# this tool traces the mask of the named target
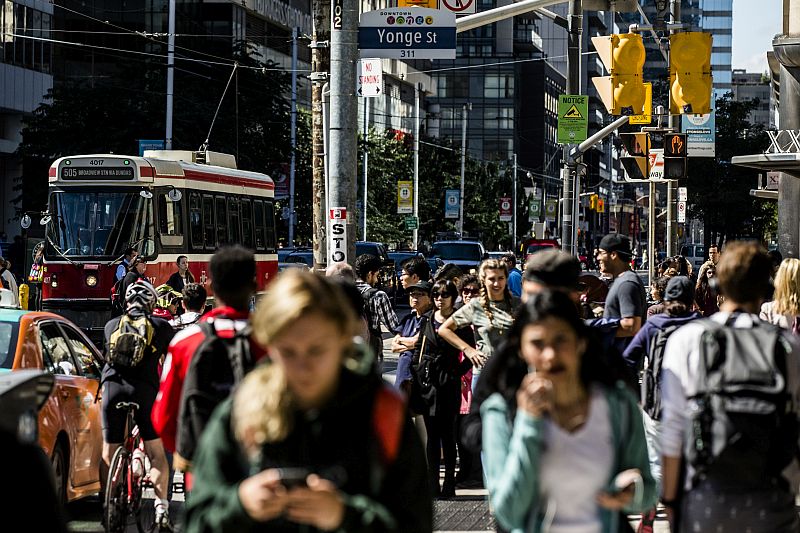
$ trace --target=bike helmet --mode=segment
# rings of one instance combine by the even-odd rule
[[[139,279],[128,287],[125,294],[126,310],[136,309],[148,314],[152,313],[157,301],[158,296],[152,284],[145,280]]]

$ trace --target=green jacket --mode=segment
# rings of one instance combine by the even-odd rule
[[[263,523],[255,522],[246,514],[238,497],[238,486],[245,478],[267,468],[302,467],[334,481],[345,496],[346,507],[344,521],[338,531],[365,533],[389,532],[428,533],[432,530],[432,506],[427,480],[427,469],[422,445],[407,413],[402,414],[403,425],[398,454],[390,464],[383,464],[378,457],[372,409],[378,388],[385,385],[376,376],[361,376],[344,369],[338,391],[325,408],[313,413],[296,413],[293,429],[284,441],[264,445],[258,463],[251,463],[240,448],[231,428],[231,399],[218,407],[203,433],[194,462],[194,488],[187,498],[185,531],[189,533],[256,532],[300,532],[317,530],[279,519]]]
[[[539,463],[544,444],[543,419],[534,417],[519,410],[511,427],[508,404],[499,393],[494,393],[482,405],[484,465],[491,504],[498,523],[512,533],[530,532],[535,533],[541,532],[547,503],[540,498],[539,477]],[[625,512],[632,513],[642,512],[655,506],[658,498],[655,482],[650,471],[641,413],[634,396],[621,383],[617,387],[605,389],[615,446],[614,465],[607,490],[613,493],[613,479],[621,471],[634,468],[641,470],[643,481],[641,489]],[[604,533],[614,533],[618,530],[620,513],[600,508]]]

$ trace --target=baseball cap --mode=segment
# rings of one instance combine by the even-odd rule
[[[598,246],[598,248],[610,253],[611,252],[615,252],[629,256],[632,256],[630,239],[628,237],[617,233],[612,233],[603,237]]]
[[[430,294],[432,287],[431,283],[423,280],[407,287],[407,292],[410,293],[415,291],[413,290],[421,291]]]
[[[679,301],[691,304],[694,298],[694,293],[691,280],[685,276],[676,276],[670,279],[665,290],[664,301]]]
[[[525,281],[532,281],[550,287],[582,290],[582,285],[578,281],[581,271],[579,259],[563,251],[554,249],[540,250],[533,254],[527,263],[524,275]]]

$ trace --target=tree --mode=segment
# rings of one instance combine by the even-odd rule
[[[767,202],[750,197],[749,190],[756,187],[758,170],[732,165],[731,160],[732,156],[760,153],[768,146],[768,138],[762,126],[748,122],[748,115],[758,104],[758,100],[746,101],[734,101],[731,92],[716,100],[716,158],[689,158],[687,186],[689,195],[689,214],[704,220],[706,245],[712,242],[721,245],[724,241],[739,238],[753,238],[762,239],[765,233],[774,230],[776,223],[776,208]]]

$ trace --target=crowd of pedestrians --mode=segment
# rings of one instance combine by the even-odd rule
[[[134,254],[125,258],[125,310],[105,327],[108,362],[103,372],[104,461],[122,441],[118,401],[135,401],[142,406],[136,417],[151,459],[158,527],[171,529],[166,489],[168,452],[174,468],[185,472],[188,490],[184,531],[290,531],[422,532],[433,530],[432,499],[453,499],[457,487],[485,485],[498,530],[514,532],[613,533],[629,530],[629,515],[640,515],[639,532],[651,532],[659,503],[667,512],[673,531],[800,532],[794,501],[798,483],[787,468],[797,460],[800,390],[800,259],[784,259],[775,272],[771,257],[755,243],[729,243],[723,253],[715,246],[696,277],[683,257],[667,260],[650,287],[650,306],[642,279],[630,267],[632,252],[628,238],[612,233],[601,240],[595,253],[600,273],[611,281],[600,319],[588,307],[578,259],[557,249],[537,252],[520,271],[513,256],[483,260],[476,274],[445,267],[433,278],[428,263],[417,256],[402,263],[400,280],[411,310],[399,319],[387,294],[378,285],[381,259],[363,254],[353,265],[333,265],[324,276],[292,269],[280,274],[256,303],[254,254],[238,246],[222,248],[210,260],[211,293],[194,281],[184,256],[165,294],[182,294],[170,323],[153,316],[159,304],[156,291],[143,277],[143,262]],[[398,358],[394,387],[382,380],[383,329],[393,335],[386,341]],[[215,309],[205,312],[207,295],[214,295]]]

